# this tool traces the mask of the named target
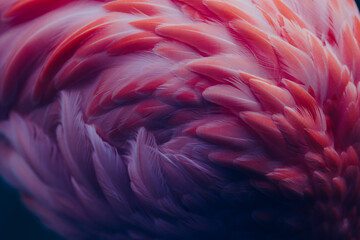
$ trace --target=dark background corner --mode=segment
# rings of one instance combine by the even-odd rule
[[[58,235],[54,233],[50,230],[43,226],[40,222],[32,213],[27,210],[21,201],[18,193],[5,182],[0,178],[0,239],[3,240],[63,240]]]

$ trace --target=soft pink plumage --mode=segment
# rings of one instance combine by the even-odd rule
[[[360,18],[354,0],[121,0],[113,1],[57,0],[1,0],[0,51],[0,170],[5,179],[20,191],[26,204],[51,228],[69,239],[336,239],[356,240],[360,238],[360,178],[359,174],[360,134]]]

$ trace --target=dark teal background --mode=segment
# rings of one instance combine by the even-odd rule
[[[20,200],[20,198],[16,191],[0,180],[0,240],[60,240],[61,238],[44,227],[42,225],[23,205]]]
[[[17,192],[9,187],[4,182],[0,180],[0,240],[61,240],[61,238],[44,227],[42,225],[29,211],[25,209],[23,205],[19,199]],[[359,5],[360,0],[357,1]]]

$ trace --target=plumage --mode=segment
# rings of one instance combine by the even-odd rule
[[[282,239],[303,240],[308,239],[351,240],[360,239],[360,174],[359,169],[360,141],[360,15],[353,0],[158,0],[0,0],[0,174],[21,193],[24,202],[47,226],[68,239],[102,239],[106,240],[147,239],[171,240],[184,239]]]

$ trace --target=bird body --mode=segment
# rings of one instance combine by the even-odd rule
[[[0,0],[0,51],[0,174],[12,185],[19,190],[27,206],[49,227],[69,239],[157,239],[161,240],[184,239],[338,239],[355,240],[360,238],[360,178],[359,174],[360,134],[360,15],[353,0],[137,0],[10,0]]]

